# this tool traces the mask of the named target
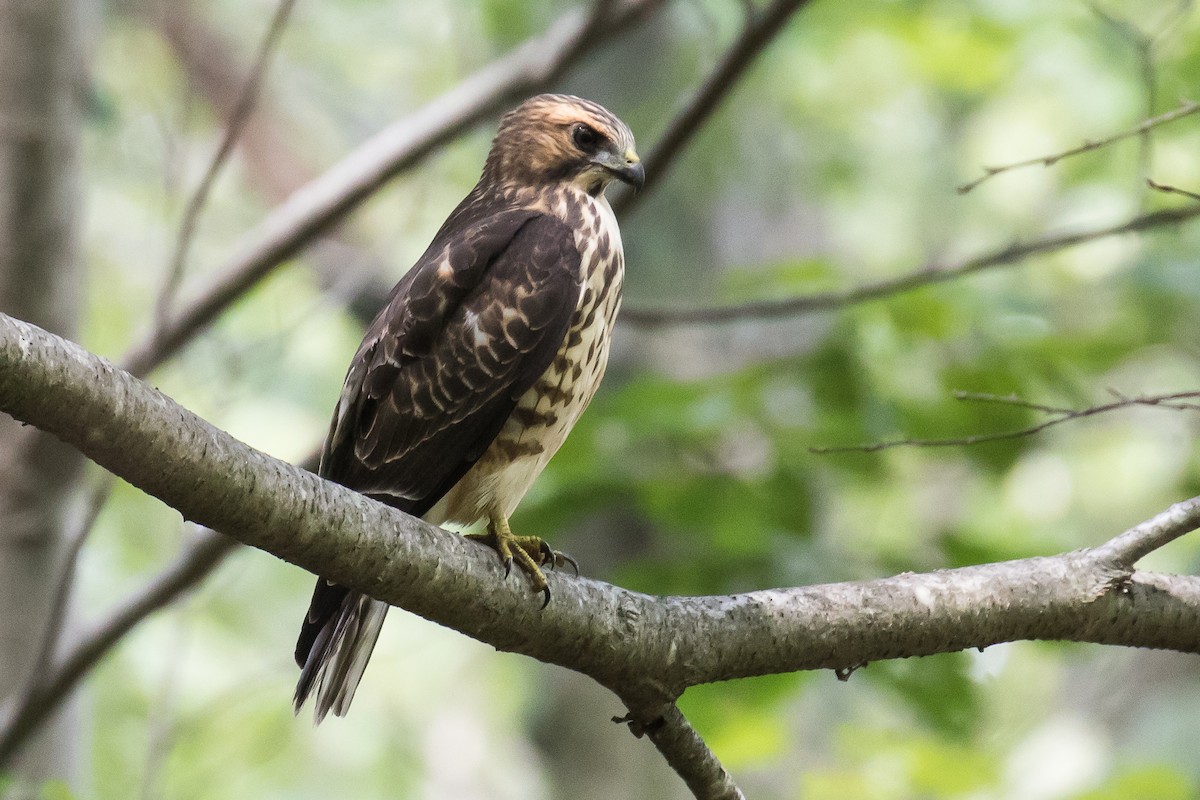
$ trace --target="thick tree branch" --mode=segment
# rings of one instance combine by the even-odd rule
[[[580,11],[564,15],[547,32],[477,72],[411,116],[390,125],[272,211],[262,223],[245,235],[216,281],[167,324],[132,349],[122,363],[130,373],[145,375],[184,346],[194,335],[212,322],[224,309],[332,225],[348,214],[388,180],[414,165],[438,147],[519,97],[549,84],[590,51],[659,8],[664,0],[626,0],[590,14]]]
[[[949,265],[929,264],[899,277],[853,288],[793,297],[695,309],[679,309],[625,308],[620,315],[623,324],[652,328],[686,324],[712,324],[753,319],[769,319],[836,309],[893,296],[917,289],[956,279],[991,268],[1013,265],[1028,257],[1052,253],[1094,240],[1122,234],[1141,232],[1183,223],[1200,216],[1200,204],[1174,209],[1167,209],[1136,216],[1124,222],[1089,230],[1044,237],[1027,243],[1014,243],[995,251]]]
[[[937,653],[1021,639],[1061,639],[1200,652],[1200,579],[1135,573],[1122,562],[1192,528],[1200,517],[1200,497],[1180,504],[1157,522],[1145,542],[1115,558],[1108,548],[873,581],[761,591],[722,597],[651,597],[587,579],[550,574],[555,600],[544,610],[522,581],[506,581],[492,551],[276,460],[233,439],[109,363],[31,325],[0,315],[0,410],[57,435],[115,473],[198,521],[289,561],[497,647],[583,672],[625,698],[637,720],[656,707],[662,715],[683,690],[699,683],[795,670],[838,668],[888,658]]]

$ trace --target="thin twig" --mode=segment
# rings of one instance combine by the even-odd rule
[[[1200,216],[1200,205],[1163,210],[1136,216],[1122,223],[1086,231],[1046,237],[1027,243],[1014,243],[998,250],[948,266],[930,264],[899,277],[854,288],[778,299],[693,309],[632,308],[621,310],[622,324],[646,328],[686,324],[712,324],[753,319],[770,319],[836,309],[900,294],[920,288],[956,279],[986,269],[1010,265],[1030,256],[1047,254],[1106,237],[1143,231],[1182,223]]]
[[[246,234],[215,282],[156,333],[133,347],[121,362],[128,371],[141,377],[171,357],[233,303],[280,265],[357,207],[390,179],[417,164],[427,155],[524,94],[548,85],[586,54],[664,5],[664,0],[633,0],[615,4],[610,13],[597,15],[576,11],[565,14],[545,32],[470,76],[408,118],[392,123],[273,210],[258,226]]]
[[[1048,414],[1067,414],[1072,413],[1074,409],[1038,403],[1021,398],[1013,394],[1001,396],[989,393],[982,393],[959,391],[954,391],[954,398],[961,401],[1005,405],[1037,411]]]
[[[184,590],[194,585],[200,577],[207,574],[238,546],[236,541],[211,532],[206,532],[193,542],[174,564],[121,606],[98,628],[75,644],[48,680],[19,708],[14,709],[0,727],[0,765],[4,765],[72,691],[83,677],[137,624],[152,613],[166,606]]]
[[[1153,118],[1149,118],[1132,128],[1099,140],[1088,140],[1076,147],[1057,153],[1016,162],[996,167],[984,167],[985,173],[975,180],[957,187],[956,191],[960,194],[966,194],[996,175],[1020,168],[1039,165],[1051,166],[1066,158],[1105,147],[1120,140],[1144,134],[1157,127],[1188,116],[1200,110],[1200,103],[1193,101],[1185,101],[1178,108]]]
[[[1003,404],[1053,415],[1051,419],[1021,429],[960,437],[936,439],[905,438],[860,445],[810,447],[809,452],[816,454],[847,453],[851,452],[868,453],[904,446],[933,448],[938,447],[963,446],[1028,437],[1065,422],[1084,418],[1134,406],[1145,406],[1167,408],[1173,410],[1200,410],[1200,404],[1177,401],[1200,397],[1200,391],[1185,391],[1161,395],[1129,397],[1120,396],[1113,402],[1081,409],[1068,409],[1039,404],[1008,396],[955,392],[955,398],[960,400]]]
[[[199,184],[187,203],[181,220],[174,250],[169,265],[166,279],[157,299],[156,308],[155,336],[168,326],[171,306],[184,276],[187,255],[200,214],[209,197],[214,182],[227,161],[257,102],[270,58],[280,38],[296,0],[281,0],[277,6],[225,128],[223,136]]]
[[[76,530],[69,540],[63,559],[63,566],[59,576],[38,654],[31,667],[27,681],[14,703],[15,714],[30,703],[44,681],[54,662],[54,655],[62,639],[68,607],[82,547],[94,528],[96,520],[110,497],[115,478],[109,473],[104,473],[91,489],[83,516]]]
[[[1174,194],[1186,197],[1193,200],[1200,201],[1200,193],[1189,191],[1170,185],[1159,183],[1151,179],[1147,179],[1148,186],[1154,190],[1169,194]]]
[[[759,13],[748,13],[744,28],[701,85],[669,123],[662,135],[644,160],[647,175],[654,177],[654,183],[649,183],[638,193],[626,192],[613,203],[617,215],[627,214],[650,193],[652,187],[660,184],[673,163],[742,78],[761,52],[777,37],[793,14],[806,4],[809,0],[777,0]]]
[[[1188,391],[1150,396],[1128,396],[1114,389],[1106,390],[1119,402],[1108,406],[1103,406],[1087,410],[1101,412],[1134,405],[1156,406],[1179,410],[1200,410],[1200,404],[1176,401],[1200,397],[1200,391]],[[1000,404],[1056,415],[1074,415],[1082,413],[1072,408],[1047,405],[1026,400],[1015,395],[997,395],[993,394],[956,391],[953,396],[957,400],[969,402]]]
[[[188,661],[188,646],[191,642],[192,629],[181,619],[173,628],[173,641],[169,646],[170,657],[165,665],[161,685],[151,704],[146,721],[146,749],[140,791],[140,800],[151,800],[162,795],[161,776],[168,757],[172,751],[177,733],[173,726],[177,719],[180,684],[185,665]]]
[[[1150,117],[1157,106],[1158,96],[1158,77],[1153,54],[1155,35],[1148,34],[1128,19],[1114,15],[1093,1],[1088,4],[1090,10],[1120,38],[1126,42],[1132,51],[1137,63],[1140,80],[1144,96],[1144,115]],[[1141,176],[1146,174],[1152,161],[1153,140],[1148,128],[1138,133],[1137,175]]]

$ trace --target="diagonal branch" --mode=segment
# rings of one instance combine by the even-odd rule
[[[992,268],[1012,265],[1028,257],[1052,253],[1095,240],[1118,235],[1141,232],[1183,223],[1200,216],[1200,204],[1180,208],[1161,210],[1137,216],[1118,224],[1088,230],[1045,237],[1026,243],[1014,243],[998,250],[950,265],[930,264],[899,277],[853,288],[778,299],[693,309],[628,308],[621,311],[622,323],[651,329],[684,324],[713,324],[746,320],[779,318],[836,309],[893,296],[917,289],[949,281]]]
[[[74,644],[46,680],[39,682],[23,695],[20,702],[0,716],[0,766],[4,765],[102,658],[138,623],[154,612],[163,608],[222,562],[237,546],[238,541],[207,531],[193,542],[172,566],[120,606],[106,622]]]
[[[647,173],[655,179],[636,194],[627,191],[613,205],[618,216],[627,214],[650,193],[651,188],[659,184],[676,159],[704,125],[766,47],[776,39],[794,13],[807,4],[808,0],[776,0],[768,8],[750,15],[740,35],[726,51],[700,87],[671,121],[644,161]]]
[[[106,475],[91,488],[83,516],[69,540],[63,558],[62,570],[57,580],[54,595],[37,657],[32,666],[28,680],[22,690],[16,697],[16,716],[20,716],[21,710],[33,702],[45,677],[53,665],[55,654],[61,642],[81,551],[110,495],[113,482],[111,474]]]
[[[675,772],[681,776],[696,798],[703,800],[745,800],[745,795],[734,783],[731,777],[673,702],[666,710],[649,725],[644,727],[644,732]]]
[[[196,333],[209,325],[224,309],[339,220],[346,216],[388,180],[414,165],[438,147],[511,102],[513,98],[549,84],[586,54],[661,7],[663,0],[626,0],[593,15],[579,11],[564,15],[543,34],[477,72],[411,116],[393,123],[272,211],[260,225],[245,235],[214,283],[159,331],[133,347],[122,363],[134,375],[145,375],[183,347]]]
[[[206,169],[200,183],[190,198],[184,210],[164,285],[157,301],[155,338],[168,321],[170,308],[184,275],[187,255],[200,214],[209,197],[212,186],[229,157],[246,123],[254,109],[270,57],[281,36],[296,0],[280,0],[273,15],[256,57],[237,99],[221,140]]]
[[[1200,505],[1190,500],[1176,504],[1153,518],[1134,527],[1095,549],[1097,558],[1109,561],[1115,569],[1129,569],[1143,557],[1183,535],[1200,524]]]
[[[1147,179],[1147,183],[1150,188],[1165,194],[1176,194],[1193,200],[1200,201],[1200,193],[1183,189],[1178,187],[1157,182],[1151,179]]]

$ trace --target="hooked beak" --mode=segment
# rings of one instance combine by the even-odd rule
[[[635,192],[643,188],[646,176],[644,167],[635,151],[631,148],[622,155],[609,152],[604,153],[601,158],[597,159],[615,178],[631,186]]]

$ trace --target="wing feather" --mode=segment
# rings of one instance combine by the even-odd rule
[[[440,237],[400,285],[371,328],[348,374],[321,465],[322,475],[419,515],[436,503],[486,450],[521,396],[550,365],[565,336],[581,290],[580,257],[571,229],[559,219],[522,209],[490,216],[458,237]]]

